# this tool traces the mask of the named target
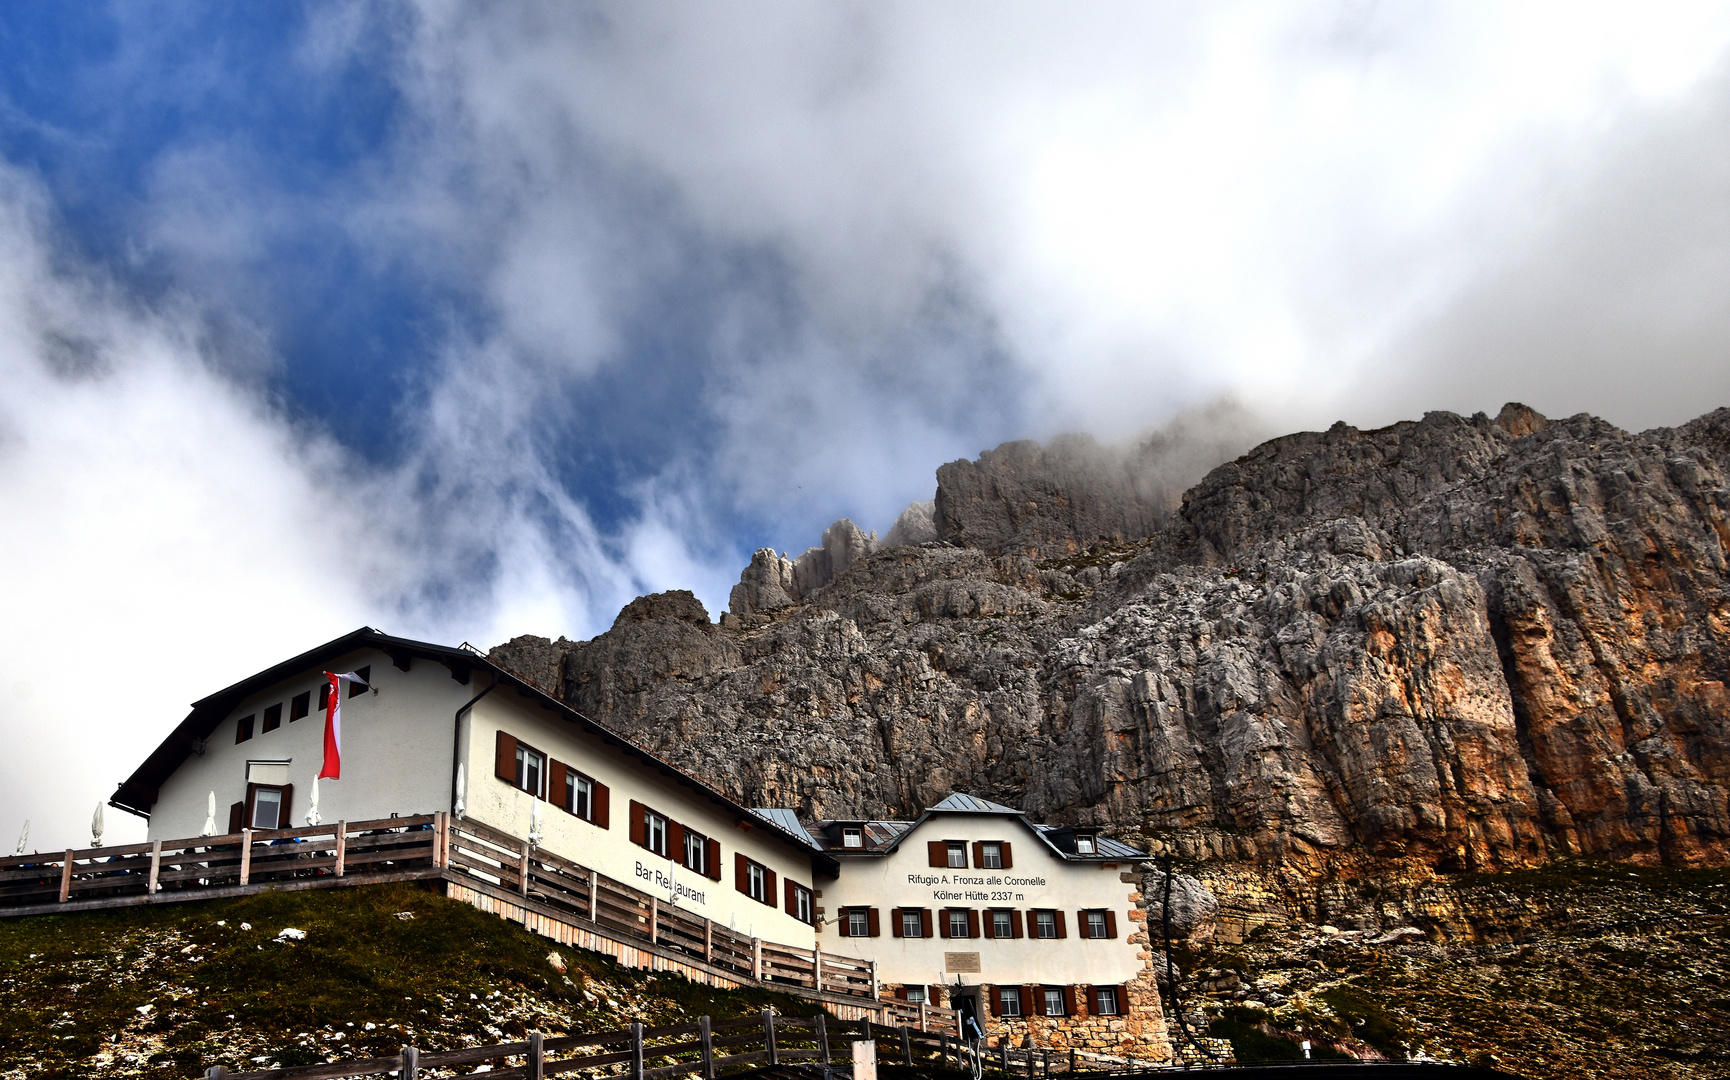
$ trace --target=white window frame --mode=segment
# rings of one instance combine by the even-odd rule
[[[968,868],[966,842],[947,842],[946,846],[947,850],[946,860],[948,869],[963,869]]]
[[[767,895],[767,876],[765,868],[754,862],[748,862],[747,867],[747,894],[754,900],[765,903],[769,902]]]
[[[852,908],[845,913],[844,917],[847,921],[848,937],[865,937],[870,936],[869,927],[870,923],[868,910],[863,908]]]
[[[1092,855],[1097,854],[1097,845],[1096,838],[1092,835],[1077,834],[1075,838],[1076,852],[1082,855]]]
[[[663,858],[669,857],[667,842],[668,836],[668,818],[646,807],[644,807],[644,837],[645,847]]]
[[[999,1003],[1001,1007],[1001,1016],[1006,1017],[1020,1017],[1024,1015],[1019,986],[1004,986],[999,988]]]
[[[863,847],[863,828],[859,826],[842,826],[842,848],[858,849]]]
[[[1099,1004],[1098,1016],[1113,1016],[1122,1015],[1122,1004],[1118,999],[1118,989],[1114,986],[1100,986],[1095,988],[1095,997]],[[1109,1008],[1106,1006],[1109,1000]]]
[[[570,808],[573,814],[587,821],[594,821],[594,781],[577,773],[573,770],[567,770],[566,774]]]
[[[923,918],[920,909],[909,909],[901,909],[900,916],[902,927],[902,938],[924,938]]]
[[[684,835],[683,865],[694,872],[709,876],[710,870],[708,863],[708,838],[702,834],[686,828]]]
[[[980,869],[1002,869],[1002,842],[982,842],[980,853]]]
[[[517,787],[539,798],[544,798],[547,779],[547,756],[543,753],[519,742],[516,747],[515,760],[515,774]],[[530,785],[529,780],[532,771],[534,783]]]
[[[1013,918],[1011,912],[994,910],[987,912],[992,921],[992,934],[994,938],[1004,939],[1013,938]]]
[[[812,891],[805,887],[794,883],[794,916],[803,922],[810,924],[813,920],[814,908]]]
[[[1067,1007],[1064,991],[1060,988],[1042,987],[1040,992],[1043,999],[1045,1015],[1050,1016],[1061,1016],[1066,1015]]]
[[[289,827],[283,820],[282,805],[283,787],[275,785],[255,785],[253,787],[253,804],[251,818],[247,828],[258,830],[273,830]],[[267,791],[273,794],[276,810],[273,816],[275,824],[262,825],[258,823],[258,814],[265,801],[262,797]]]
[[[968,915],[966,909],[946,909],[944,914],[951,939],[971,937]],[[958,925],[960,929],[960,933],[955,932]]]
[[[1089,939],[1102,940],[1107,938],[1108,933],[1106,914],[1103,910],[1088,910],[1086,914],[1086,935]]]
[[[905,987],[908,1004],[927,1004],[927,987],[920,984],[910,984]]]
[[[1035,932],[1033,936],[1040,939],[1052,940],[1057,938],[1056,921],[1056,910],[1035,910],[1034,915]]]

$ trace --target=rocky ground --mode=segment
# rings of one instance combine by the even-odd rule
[[[412,886],[371,886],[186,903],[155,908],[0,921],[0,1078],[192,1078],[216,1063],[238,1071],[392,1054],[410,1043],[426,1051],[509,1042],[531,1029],[553,1034],[618,1030],[632,1023],[683,1023],[705,1014],[721,1018],[756,1012],[771,1004],[781,1013],[809,1015],[812,1007],[794,998],[755,991],[717,991],[679,978],[624,969],[595,954],[552,948],[548,941],[494,916]]]

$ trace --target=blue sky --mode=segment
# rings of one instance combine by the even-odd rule
[[[1173,422],[1212,448],[1343,418],[1367,427],[1438,408],[1492,411],[1514,398],[1554,415],[1590,410],[1631,428],[1678,422],[1730,400],[1730,19],[1722,5],[1292,4],[950,5],[922,4],[477,4],[415,3],[0,5],[0,584],[9,598],[0,724],[24,749],[0,771],[0,827],[29,816],[43,842],[61,843],[195,697],[355,625],[484,646],[519,633],[591,637],[639,592],[691,587],[716,615],[754,547],[800,551],[841,515],[885,532],[908,502],[931,498],[936,466],[1007,440],[1081,430],[1118,445]],[[174,641],[109,662],[69,704],[58,671],[90,642]],[[41,771],[103,732],[70,781]]]

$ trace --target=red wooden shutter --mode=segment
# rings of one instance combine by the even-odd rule
[[[711,838],[707,840],[707,876],[713,880],[718,881],[722,879],[721,860],[721,851],[719,841]]]
[[[897,938],[903,937],[902,926],[902,908],[891,909],[891,925],[892,937]]]
[[[294,823],[291,816],[293,785],[284,785],[281,790],[281,802],[279,811],[278,828],[292,828]]]
[[[784,879],[784,908],[786,913],[790,915],[796,915],[797,909],[794,882],[790,879]]]
[[[923,937],[928,938],[932,937],[932,913],[931,909],[920,909],[921,932]]]
[[[549,758],[548,773],[548,788],[549,802],[569,812],[572,808],[567,797],[567,767],[561,762]]]
[[[517,745],[515,737],[500,729],[497,733],[495,759],[495,776],[514,786],[516,782],[515,758]]]
[[[598,827],[604,829],[610,828],[610,792],[607,786],[594,780],[593,785],[592,800],[594,816],[593,823]]]
[[[764,902],[772,908],[774,904],[774,897],[776,893],[776,873],[764,867],[765,883]]]
[[[929,841],[928,846],[928,858],[930,867],[948,867],[947,844],[943,841]]]
[[[938,937],[947,939],[950,935],[950,920],[948,916],[948,909],[942,909],[937,913],[940,915],[937,926]]]
[[[903,986],[895,988],[894,994],[896,998],[903,1001],[907,1000],[908,994],[907,988]]]
[[[1116,939],[1117,935],[1117,931],[1115,915],[1115,911],[1108,909],[1104,912],[1106,927],[1106,939]]]
[[[849,908],[842,908],[838,910],[837,929],[838,936],[851,936],[850,929]]]
[[[941,984],[931,984],[927,989],[927,1002],[934,1006],[938,1006],[941,1004],[943,988]]]
[[[1010,913],[1012,937],[1018,939],[1023,937],[1023,921],[1021,912],[1013,910]]]
[[[241,828],[250,828],[255,819],[256,793],[257,785],[249,782],[247,785]]]
[[[632,843],[641,846],[646,846],[644,811],[644,805],[634,799],[629,801],[629,838]]]
[[[1001,845],[1001,868],[1006,870],[1011,869],[1013,865],[1012,858],[1011,842],[1005,841]]]
[[[742,853],[735,852],[735,877],[736,891],[748,894],[749,890],[748,869],[748,861]]]
[[[678,823],[668,819],[666,834],[667,851],[666,855],[673,860],[682,864],[684,863],[684,827]]]
[[[969,938],[978,938],[980,935],[979,914],[976,910],[968,909],[967,912],[968,934]]]
[[[976,841],[972,843],[972,866],[976,868],[983,866],[983,852],[984,842]]]
[[[1075,986],[1066,984],[1063,988],[1063,996],[1065,1015],[1074,1015],[1076,1011],[1076,1001]]]
[[[1090,984],[1087,988],[1087,1009],[1090,1015],[1098,1015],[1099,1012],[1098,987]]]
[[[1091,937],[1091,932],[1087,916],[1087,911],[1083,909],[1078,911],[1078,936],[1085,939]]]
[[[992,1003],[992,1011],[1001,1017],[1004,1013],[1003,1000],[1003,988],[1000,986],[994,986],[991,991]]]
[[[1118,1014],[1126,1016],[1129,1014],[1129,1000],[1127,994],[1127,984],[1121,984],[1116,987],[1117,1005]]]
[[[1065,912],[1057,909],[1054,913],[1054,918],[1056,930],[1056,939],[1062,939],[1066,938],[1066,919]]]
[[[872,937],[876,937],[880,936],[880,922],[878,909],[874,908],[867,908],[868,924],[868,935]]]
[[[246,806],[245,802],[237,802],[231,805],[229,815],[228,833],[233,834],[240,832],[243,827]]]

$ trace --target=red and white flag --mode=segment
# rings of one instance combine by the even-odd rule
[[[366,680],[352,672],[339,674],[326,672],[329,688],[324,735],[324,760],[318,779],[340,779],[341,759],[341,731],[340,714],[341,684],[346,681],[354,683],[364,688],[369,686]]]

